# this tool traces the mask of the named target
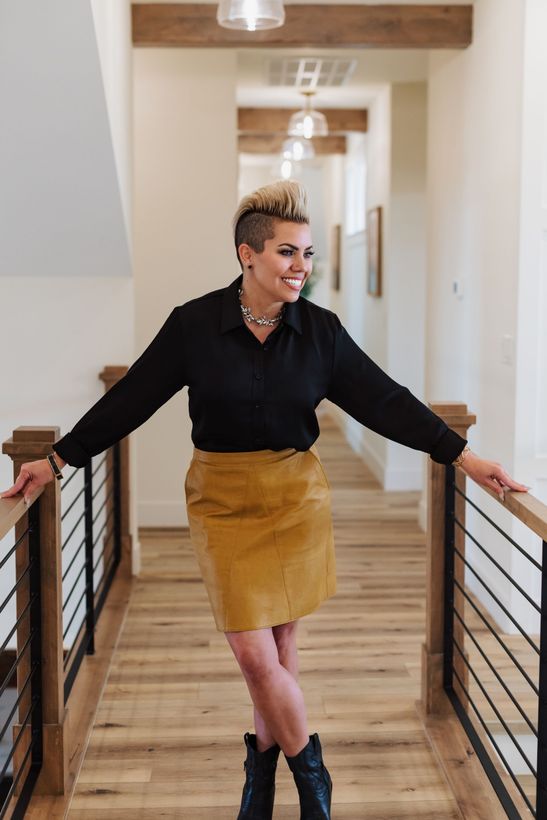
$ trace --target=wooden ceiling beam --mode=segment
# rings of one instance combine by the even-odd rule
[[[281,152],[282,148],[282,144],[287,135],[269,134],[240,134],[238,137],[238,146],[239,152],[258,154],[277,154]],[[331,154],[342,154],[346,153],[346,137],[341,135],[313,138],[312,141],[316,154],[320,155]]]
[[[472,41],[473,5],[428,5],[424,4],[402,5],[332,5],[326,4],[286,5],[286,23],[278,29],[255,32],[232,30],[221,27],[216,20],[217,4],[179,3],[144,3],[132,5],[133,44],[137,46],[194,47],[307,47],[362,48],[466,48]]]
[[[243,108],[238,108],[238,130],[243,132],[264,133],[286,133],[291,115],[300,109],[278,108]],[[367,132],[367,109],[337,109],[317,109],[327,117],[329,133],[334,134],[350,131]]]

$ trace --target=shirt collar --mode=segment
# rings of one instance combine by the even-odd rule
[[[222,293],[220,332],[222,334],[245,323],[241,311],[238,294],[238,290],[241,285],[243,278],[243,272],[224,289]],[[302,336],[300,303],[300,298],[294,302],[286,302],[284,314],[282,322],[288,324]]]

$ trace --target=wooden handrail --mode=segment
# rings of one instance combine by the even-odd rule
[[[501,500],[495,491],[482,485],[480,489],[487,493],[543,540],[547,540],[547,505],[528,493],[524,492],[505,490],[505,501]],[[458,472],[462,472],[459,467]]]
[[[0,541],[6,536],[26,514],[28,509],[23,497],[22,493],[18,493],[16,496],[0,499]],[[44,490],[44,487],[40,487],[31,493],[29,507],[37,500]]]

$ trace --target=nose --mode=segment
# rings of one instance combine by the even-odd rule
[[[295,254],[292,263],[291,267],[296,271],[302,271],[306,270],[306,263],[307,261],[302,254]]]

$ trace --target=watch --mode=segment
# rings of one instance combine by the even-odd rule
[[[61,471],[54,458],[54,454],[48,454],[47,459],[57,480],[61,480],[63,476]]]
[[[466,455],[470,450],[469,446],[466,444],[461,452],[457,457],[452,463],[455,466],[460,466],[464,460]]]

